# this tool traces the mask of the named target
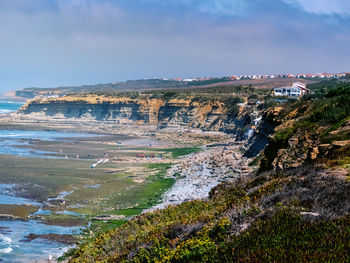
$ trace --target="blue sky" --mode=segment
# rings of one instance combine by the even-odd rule
[[[103,83],[121,80],[158,77],[169,77],[221,76],[235,74],[305,72],[338,72],[349,71],[350,37],[350,0],[345,0],[0,0],[0,92],[34,86],[43,87]]]

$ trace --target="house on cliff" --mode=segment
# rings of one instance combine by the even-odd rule
[[[281,96],[296,97],[300,97],[310,92],[310,90],[306,88],[306,84],[300,82],[296,82],[291,86],[276,88],[275,88],[273,92],[274,96]]]

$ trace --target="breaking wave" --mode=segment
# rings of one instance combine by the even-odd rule
[[[0,233],[0,254],[8,254],[12,252],[13,251],[12,247],[12,243],[13,243],[12,239]]]
[[[3,114],[13,112],[13,110],[4,109],[0,109],[0,114]]]

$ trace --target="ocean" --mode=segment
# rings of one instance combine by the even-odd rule
[[[38,235],[47,234],[76,234],[80,232],[80,227],[65,227],[45,224],[37,220],[21,221],[23,220],[0,220],[0,262],[48,262],[48,256],[52,255],[54,259],[69,249],[71,246],[48,240],[37,239],[30,242],[25,241],[27,235],[34,233]],[[47,131],[30,131],[8,130],[0,130],[0,154],[11,154],[15,156],[34,156],[39,157],[43,154],[48,155],[48,152],[35,151],[35,153],[31,152],[32,148],[21,148],[24,144],[28,145],[28,140],[37,140],[39,139],[48,141],[53,140],[64,140],[65,137],[75,137],[82,134]],[[41,208],[42,204],[32,200],[15,196],[12,190],[16,185],[6,184],[0,183],[0,204],[5,205],[31,205],[38,208],[37,214],[45,212]],[[0,98],[0,114],[5,114],[14,112],[20,108],[24,103],[2,100]],[[0,215],[4,212],[0,210]],[[48,156],[43,157],[48,158]]]
[[[47,240],[38,239],[28,242],[24,241],[26,236],[33,233],[38,235],[47,234],[78,234],[80,231],[79,227],[66,227],[42,224],[38,221],[33,220],[25,221],[20,221],[17,220],[13,221],[0,221],[0,262],[7,262],[29,263],[34,262],[48,262],[49,255],[52,255],[54,259],[61,255],[71,247],[71,246]]]
[[[17,110],[22,106],[24,105],[24,103],[11,101],[1,100],[0,101],[0,114],[8,113],[13,112]]]

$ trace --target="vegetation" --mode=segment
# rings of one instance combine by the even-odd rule
[[[239,106],[238,108],[237,104],[242,102],[242,99],[241,99],[237,97],[232,97],[225,99],[225,102],[224,102],[227,108],[228,114],[236,116],[239,112]]]
[[[350,262],[350,195],[350,182],[328,170],[316,169],[306,164],[300,167],[275,172],[270,170],[272,161],[281,149],[289,147],[289,139],[296,134],[307,134],[308,141],[332,142],[336,139],[349,139],[349,133],[333,133],[350,119],[350,84],[338,84],[321,95],[306,97],[296,102],[288,102],[275,121],[284,124],[277,132],[262,155],[260,172],[232,183],[224,183],[212,189],[207,200],[198,200],[187,202],[150,213],[142,214],[116,228],[101,230],[65,255],[72,262],[339,262]],[[348,170],[350,150],[348,146],[338,147],[329,155],[343,156],[332,162]],[[168,149],[176,157],[200,150],[197,148]],[[226,105],[233,105],[231,114],[235,114],[235,106],[239,101],[227,96]],[[160,174],[164,172],[166,165],[149,165],[150,169],[157,168]],[[155,175],[151,180],[162,177]],[[201,96],[198,101],[205,99]],[[256,164],[256,160],[250,164]]]
[[[315,122],[320,122],[323,124],[334,124],[342,121],[346,119],[350,116],[350,84],[339,85],[337,88],[331,90],[325,94],[325,98],[316,102],[313,111],[310,115],[309,120]]]
[[[250,178],[249,180],[236,184],[223,184],[213,189],[210,194],[210,199],[187,202],[150,213],[143,214],[117,228],[94,237],[93,241],[86,242],[80,245],[78,249],[70,251],[65,257],[70,257],[71,262],[269,262],[273,261],[280,262],[320,262],[336,260],[345,261],[350,259],[347,252],[350,246],[350,215],[331,220],[319,219],[307,219],[301,215],[300,211],[310,210],[315,211],[324,200],[315,200],[312,193],[322,197],[329,196],[330,192],[322,192],[326,185],[331,189],[335,178],[321,179],[320,175],[311,175],[307,177],[307,183],[298,177],[299,170],[287,173],[271,173]],[[342,208],[348,204],[349,198],[345,196],[350,187],[350,183],[339,182],[346,189],[341,189],[342,194],[337,197],[337,201]],[[340,213],[330,202],[326,201],[322,209],[331,209],[327,212],[323,211],[324,217],[333,216]],[[306,190],[311,191],[308,201],[298,193]]]
[[[265,157],[262,161],[260,169],[262,172],[271,169],[272,162],[277,155],[278,149],[288,148],[288,141],[291,137],[299,132],[307,133],[316,140],[317,139],[324,143],[328,143],[335,140],[345,140],[350,139],[350,132],[346,131],[341,133],[333,134],[332,133],[347,122],[350,118],[350,83],[341,83],[343,84],[338,84],[323,95],[315,97],[307,96],[301,100],[296,102],[287,104],[284,110],[279,117],[284,123],[287,120],[292,120],[289,125],[277,132],[265,151]]]
[[[350,258],[348,251],[350,244],[350,218],[349,216],[336,220],[329,221],[323,220],[310,223],[305,221],[299,216],[287,211],[281,211],[272,218],[268,220],[260,220],[238,238],[234,240],[232,246],[234,251],[233,255],[234,261],[241,262],[328,262],[334,261],[341,262],[348,262]]]
[[[324,96],[327,92],[335,88],[337,88],[338,85],[343,83],[336,79],[331,79],[333,80],[323,80],[319,82],[310,84],[309,83],[308,87],[315,95],[320,97]]]
[[[163,150],[166,152],[171,152],[173,158],[176,158],[193,153],[199,152],[201,149],[197,147],[192,147],[188,148],[173,148]]]
[[[229,81],[231,81],[231,79],[227,77],[222,77],[224,78],[215,78],[207,80],[200,80],[191,82],[191,85],[195,86],[199,86],[204,85],[213,84]]]

